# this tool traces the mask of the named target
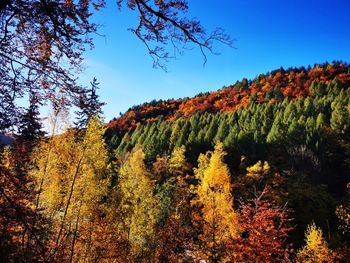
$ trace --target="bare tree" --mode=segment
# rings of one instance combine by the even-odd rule
[[[56,99],[57,94],[66,96],[65,103],[69,105],[75,102],[81,92],[82,88],[76,83],[76,77],[81,71],[81,65],[85,49],[93,47],[92,34],[97,32],[98,26],[91,21],[91,15],[106,5],[104,0],[2,0],[0,4],[0,105],[6,105],[4,109],[0,108],[0,114],[4,122],[0,128],[4,130],[17,122],[10,116],[17,116],[20,110],[16,104],[16,100],[27,96],[30,90],[37,94],[39,103]],[[198,46],[206,62],[206,51],[213,52],[213,42],[218,41],[228,45],[232,44],[230,37],[221,29],[214,30],[211,34],[207,35],[199,20],[187,18],[188,3],[184,0],[117,0],[117,5],[120,10],[124,3],[132,10],[139,13],[138,27],[130,29],[146,46],[155,66],[165,67],[165,62],[192,44]]]
[[[131,9],[139,13],[139,22],[136,28],[129,29],[145,44],[149,53],[153,59],[153,66],[165,69],[165,63],[171,58],[176,58],[176,54],[181,54],[183,49],[191,48],[191,44],[197,46],[200,50],[203,56],[205,65],[207,58],[206,52],[214,53],[213,46],[214,41],[220,42],[231,47],[233,42],[230,36],[226,34],[222,28],[217,28],[208,35],[198,19],[191,19],[186,16],[189,8],[187,0],[180,0],[118,0],[118,6],[121,7],[123,2],[127,2],[127,6]]]

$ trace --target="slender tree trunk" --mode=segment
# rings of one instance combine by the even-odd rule
[[[54,256],[57,251],[58,245],[59,247],[60,238],[62,234],[64,226],[68,212],[69,207],[71,202],[71,199],[73,194],[76,181],[79,174],[80,168],[83,160],[85,156],[85,147],[84,147],[82,155],[78,163],[74,174],[72,183],[71,185],[69,194],[65,209],[63,217],[61,222],[59,231],[56,239],[55,246],[52,253],[51,254],[48,259],[49,259],[53,256]]]
[[[45,160],[44,167],[43,175],[41,179],[38,191],[38,194],[35,207],[35,209],[36,211],[39,206],[39,203],[40,197],[42,190],[46,175],[47,171],[48,164],[50,159],[50,156],[52,148],[52,144],[50,142],[48,152]],[[55,131],[57,123],[57,118],[58,112],[55,117],[54,124],[53,122],[52,135],[51,134],[52,138],[55,134]]]
[[[81,209],[83,201],[83,197],[84,195],[83,193],[81,199],[80,203],[77,217],[74,231],[72,243],[71,247],[70,256],[69,262],[71,263],[73,261],[74,253],[74,248],[77,236],[78,229],[79,225]]]
[[[50,156],[52,148],[52,144],[50,142],[48,152],[45,160],[44,167],[43,175],[40,182],[37,197],[35,202],[35,206],[34,211],[36,212],[39,206],[39,203],[40,197],[45,179],[47,171],[48,164],[50,159]],[[27,226],[26,226],[23,231],[22,238],[22,244],[23,250],[27,249],[28,247],[28,243],[30,239],[30,236],[27,232],[28,230]],[[57,115],[59,114],[56,114],[55,119],[53,125],[52,132],[52,136],[54,136],[57,122]],[[26,234],[27,234],[27,240],[25,240],[25,238]]]

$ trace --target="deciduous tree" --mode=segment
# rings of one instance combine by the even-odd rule
[[[79,242],[79,232],[82,224],[87,224],[94,218],[94,212],[101,202],[103,197],[107,191],[108,182],[106,177],[107,161],[107,149],[103,137],[105,129],[100,120],[92,117],[82,138],[77,135],[76,131],[70,130],[63,134],[51,138],[49,159],[46,158],[47,151],[43,148],[38,150],[37,163],[37,169],[32,171],[32,175],[37,178],[40,196],[38,196],[37,205],[53,222],[55,237],[52,249],[48,256],[47,260],[72,260],[74,256],[75,243]]]
[[[121,229],[122,233],[129,242],[131,246],[130,258],[134,259],[138,257],[147,257],[153,244],[154,238],[154,232],[158,214],[158,199],[153,195],[154,183],[151,179],[144,162],[145,158],[145,155],[141,147],[138,144],[127,157],[120,169],[119,187],[121,192],[121,210],[123,214],[123,220]]]
[[[334,252],[328,248],[326,241],[324,239],[322,230],[320,228],[316,227],[315,223],[311,223],[307,228],[305,232],[305,241],[306,243],[304,247],[297,252],[297,258],[298,262],[308,262],[312,263],[321,262],[334,262]]]
[[[239,222],[241,229],[239,236],[231,240],[227,248],[230,252],[230,257],[233,262],[291,262],[291,252],[286,241],[291,230],[290,223],[289,212],[286,207],[282,207],[275,205],[264,199],[265,191],[263,191],[260,195],[251,201],[241,202],[240,207]]]
[[[83,88],[77,84],[76,77],[81,71],[81,66],[85,49],[93,47],[92,34],[97,32],[97,25],[90,19],[93,13],[105,6],[106,0],[54,0],[50,1],[34,0],[3,0],[0,5],[0,82],[0,114],[1,118],[0,129],[8,128],[12,125],[16,124],[19,113],[19,108],[16,102],[18,98],[22,98],[31,90],[35,91],[42,101],[50,99],[54,101],[56,92],[67,95],[66,104],[76,103]],[[206,61],[206,51],[212,52],[214,41],[232,45],[231,38],[219,28],[208,34],[197,19],[187,18],[188,3],[184,0],[156,1],[134,0],[117,0],[117,5],[120,10],[124,4],[130,9],[138,13],[139,22],[137,26],[131,30],[145,45],[156,66],[165,67],[164,62],[182,52],[183,48],[192,44],[199,47]]]
[[[204,253],[208,253],[209,258],[216,262],[220,261],[224,256],[224,247],[228,242],[230,240],[237,237],[239,230],[238,215],[233,206],[233,198],[231,192],[231,180],[228,168],[224,162],[225,153],[223,149],[223,144],[220,143],[215,146],[215,150],[211,155],[209,161],[199,159],[199,168],[195,171],[199,180],[197,192],[197,201],[201,208],[203,233],[199,236],[205,246]]]

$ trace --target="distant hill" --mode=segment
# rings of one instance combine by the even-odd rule
[[[350,86],[350,68],[349,64],[341,62],[317,64],[312,67],[303,67],[274,70],[265,74],[261,74],[252,80],[244,79],[217,91],[199,94],[192,98],[188,98],[173,100],[164,100],[154,101],[140,105],[134,106],[121,116],[110,121],[108,125],[109,132],[122,134],[135,128],[140,123],[152,122],[161,118],[165,120],[175,120],[181,117],[188,117],[198,112],[200,113],[233,112],[240,108],[247,108],[253,103],[263,104],[266,103],[277,103],[282,101],[287,97],[293,100],[302,97],[312,96],[321,91],[317,90],[317,87],[326,86],[336,81],[338,85],[346,87]]]

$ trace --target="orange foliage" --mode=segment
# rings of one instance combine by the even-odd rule
[[[134,107],[130,109],[123,115],[119,118],[115,118],[108,124],[108,128],[116,130],[123,133],[135,128],[138,124],[156,120],[160,117],[173,121],[180,117],[188,117],[197,112],[203,113],[204,112],[214,113],[219,112],[232,112],[242,107],[248,107],[252,96],[256,96],[256,103],[274,102],[276,98],[267,99],[265,94],[274,89],[279,89],[282,93],[283,97],[288,97],[292,99],[296,99],[302,97],[312,96],[310,89],[312,81],[322,82],[326,85],[335,79],[342,85],[350,85],[350,79],[349,66],[343,63],[316,65],[312,68],[293,68],[286,70],[282,68],[265,75],[261,75],[254,80],[248,83],[247,87],[241,83],[229,86],[217,91],[206,94],[202,94],[189,99],[183,99],[153,102]]]

